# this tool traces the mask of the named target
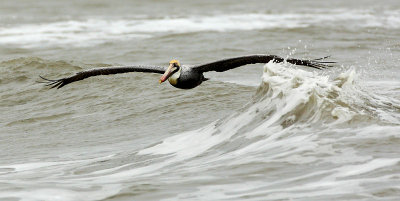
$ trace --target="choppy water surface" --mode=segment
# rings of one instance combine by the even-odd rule
[[[145,1],[23,1],[4,1],[0,6],[0,200],[117,200],[399,200],[400,196],[400,53],[400,2],[387,0],[378,4],[374,1],[349,2],[345,1],[325,2],[312,0],[306,1],[250,1],[244,2],[223,1],[169,2]],[[192,90],[178,90],[167,84],[158,85],[159,75],[137,73],[96,77],[77,82],[58,90],[50,90],[38,82],[38,75],[57,78],[98,66],[137,64],[166,65],[171,58],[179,59],[184,64],[197,64],[224,58],[255,53],[277,54],[285,57],[314,58],[331,55],[330,59],[338,62],[334,69],[321,71],[285,64],[252,65],[222,73],[207,73],[211,80]]]

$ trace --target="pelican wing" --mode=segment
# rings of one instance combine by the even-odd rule
[[[225,71],[245,65],[250,64],[263,63],[267,63],[272,60],[278,63],[285,61],[285,59],[281,57],[274,55],[250,55],[248,56],[244,56],[232,58],[225,59],[193,67],[194,68],[201,72],[205,72],[212,71],[221,72]],[[293,58],[286,59],[287,62],[297,65],[301,65],[319,69],[327,68],[332,66],[326,64],[336,63],[334,62],[327,62],[322,60],[330,56],[312,60],[293,59]]]
[[[116,74],[132,72],[141,72],[158,73],[163,74],[167,68],[168,67],[156,66],[117,66],[115,67],[111,67],[97,68],[79,72],[72,76],[54,80],[51,80],[40,76],[44,81],[44,83],[47,83],[47,86],[51,86],[51,88],[60,88],[70,83],[85,79],[89,77],[101,75],[105,75]]]

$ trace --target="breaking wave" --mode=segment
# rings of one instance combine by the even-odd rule
[[[357,84],[357,73],[353,70],[349,70],[334,78],[294,68],[288,68],[288,64],[271,63],[265,64],[262,82],[252,100],[244,107],[233,114],[196,130],[189,131],[168,137],[157,143],[141,150],[127,153],[114,153],[104,157],[72,161],[33,163],[0,166],[0,182],[14,185],[19,188],[8,189],[7,193],[0,193],[0,198],[18,197],[30,200],[51,199],[53,194],[61,195],[59,200],[96,200],[128,195],[146,195],[146,199],[160,200],[158,199],[173,200],[189,198],[208,199],[244,199],[251,200],[270,199],[317,199],[321,200],[347,198],[395,198],[399,190],[400,174],[398,170],[400,159],[397,155],[369,155],[367,151],[377,149],[388,141],[399,138],[400,118],[400,101],[382,97],[363,91]],[[182,186],[189,176],[191,182]],[[242,177],[248,178],[243,183]]]

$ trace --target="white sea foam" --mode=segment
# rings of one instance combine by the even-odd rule
[[[199,188],[196,192],[183,193],[171,199],[180,199],[186,197],[204,198],[211,195],[214,199],[230,197],[234,199],[252,195],[257,200],[260,196],[264,199],[306,198],[310,197],[348,195],[346,196],[362,195],[371,190],[363,185],[380,183],[391,178],[386,176],[366,179],[354,179],[350,177],[378,171],[383,168],[392,167],[399,163],[399,158],[383,158],[373,159],[369,156],[361,154],[353,148],[338,149],[331,146],[338,140],[325,138],[324,135],[335,133],[342,143],[347,143],[348,135],[340,136],[344,133],[353,133],[352,129],[330,130],[364,116],[375,119],[369,113],[355,108],[365,105],[366,99],[361,97],[367,95],[355,87],[356,73],[352,70],[342,74],[333,82],[327,77],[300,70],[282,68],[281,64],[268,63],[265,67],[263,82],[255,99],[259,100],[239,114],[232,116],[220,123],[213,123],[213,127],[201,132],[191,132],[167,138],[160,144],[143,150],[139,154],[173,154],[174,159],[170,161],[172,165],[178,160],[187,161],[201,155],[209,155],[202,160],[198,159],[195,163],[185,162],[194,167],[199,163],[214,164],[218,167],[226,166],[231,167],[255,163],[285,163],[301,165],[323,161],[327,164],[333,164],[330,168],[323,170],[285,179],[261,182],[257,181],[246,184],[233,182],[229,184],[206,186]],[[215,151],[216,147],[224,147],[226,142],[235,143],[244,137],[251,138],[261,138],[254,142],[225,154]],[[392,130],[391,126],[383,128],[379,126],[380,129]],[[322,126],[318,132],[314,129],[318,125]],[[193,173],[200,170],[198,168],[192,168]],[[307,181],[298,185],[301,180]],[[224,192],[223,194],[214,192]]]
[[[382,158],[378,159],[375,159],[364,164],[354,165],[344,166],[339,169],[339,173],[333,176],[340,177],[347,177],[362,174],[373,171],[380,168],[391,166],[398,164],[400,160],[399,158],[385,159],[387,158]]]
[[[98,18],[94,18],[78,21],[75,20],[55,22],[42,24],[28,24],[11,27],[0,27],[0,44],[18,45],[25,47],[48,46],[60,46],[68,44],[70,46],[89,46],[110,41],[128,40],[136,38],[146,38],[154,36],[157,33],[184,33],[214,31],[221,32],[229,31],[271,29],[280,28],[288,29],[297,28],[302,28],[311,26],[332,27],[341,27],[345,29],[352,29],[355,27],[375,27],[392,29],[396,29],[400,28],[400,12],[395,11],[379,13],[374,13],[370,11],[348,10],[327,11],[312,13],[294,13],[272,14],[240,14],[226,15],[204,16],[190,16],[177,18],[173,17],[157,19],[133,19],[129,20],[123,19],[111,20]]]
[[[400,161],[398,157],[383,157],[370,155],[352,144],[355,139],[363,140],[371,138],[378,143],[380,138],[399,137],[396,123],[376,115],[375,111],[385,112],[385,104],[370,100],[370,95],[357,88],[357,74],[353,69],[343,73],[335,79],[315,73],[293,68],[288,68],[288,64],[278,64],[271,62],[265,65],[262,82],[253,98],[248,105],[229,116],[198,129],[166,137],[161,142],[141,150],[137,153],[128,153],[129,157],[116,155],[103,158],[111,161],[104,167],[98,164],[101,158],[53,163],[25,164],[2,166],[1,168],[13,168],[12,174],[0,174],[0,182],[19,187],[0,194],[0,199],[14,197],[29,200],[99,200],[138,188],[143,184],[156,188],[161,184],[167,189],[168,199],[175,200],[194,198],[201,200],[235,199],[239,200],[245,197],[249,200],[299,199],[303,200],[358,196],[374,197],[373,192],[397,189],[400,174],[392,171]],[[371,124],[367,127],[361,128],[357,127],[366,120]],[[186,182],[188,190],[173,191],[174,187],[181,189]],[[102,167],[93,169],[87,168],[88,164]],[[387,185],[379,189],[375,188],[381,184]],[[243,175],[251,179],[242,180]],[[387,126],[378,125],[383,123],[391,124]],[[83,167],[87,171],[78,171]],[[246,171],[236,171],[242,168]]]
[[[112,195],[118,192],[120,188],[119,185],[109,185],[98,190],[94,190],[82,191],[78,192],[71,189],[52,187],[47,187],[41,188],[35,187],[30,190],[24,191],[10,191],[5,193],[0,191],[0,198],[4,197],[8,198],[13,197],[21,198],[20,201],[41,201],[45,200],[62,201],[80,201],[95,200],[99,200],[106,199],[110,195]]]

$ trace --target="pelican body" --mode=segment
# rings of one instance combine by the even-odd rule
[[[184,89],[190,89],[194,88],[198,86],[204,81],[206,80],[202,72],[200,72],[194,68],[193,68],[186,66],[180,66],[179,62],[176,60],[172,60],[170,61],[171,71],[171,75],[169,75],[169,73],[168,69],[160,79],[159,82],[161,83],[165,81],[165,78],[169,77],[168,78],[169,83],[173,86],[177,88]],[[175,70],[176,72],[173,71]]]
[[[52,80],[39,76],[52,88],[60,88],[68,84],[94,76],[134,72],[143,72],[163,74],[159,80],[160,84],[168,80],[171,85],[177,88],[184,89],[191,89],[197,87],[204,81],[209,80],[204,77],[203,73],[211,71],[222,72],[235,68],[249,64],[263,63],[267,63],[272,60],[278,63],[286,61],[286,62],[297,65],[301,65],[318,69],[322,69],[333,66],[327,65],[336,62],[321,61],[327,57],[312,60],[292,59],[294,58],[285,59],[281,57],[273,55],[250,55],[248,56],[244,56],[225,59],[200,65],[190,66],[181,66],[178,60],[174,59],[170,61],[168,66],[120,66],[101,68],[97,68],[76,73],[76,74],[72,76],[54,80]]]
[[[171,85],[177,88],[184,89],[191,89],[196,87],[200,85],[203,81],[207,80],[202,73],[188,67],[183,66],[180,73],[178,72],[169,77],[168,80]]]

